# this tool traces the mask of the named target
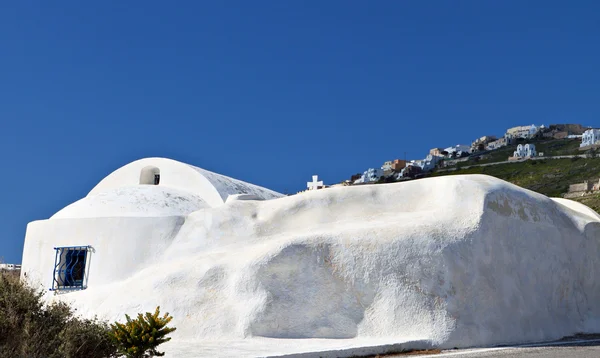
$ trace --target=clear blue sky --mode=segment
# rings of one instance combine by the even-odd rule
[[[82,196],[111,171],[135,159],[151,156],[169,157],[282,192],[302,190],[312,174],[318,174],[329,184],[393,158],[421,159],[431,147],[468,143],[481,134],[502,134],[505,128],[516,125],[562,123],[600,124],[600,1],[271,1],[94,1],[22,1],[4,1],[0,6],[0,147],[3,156],[0,180],[3,202],[0,208],[0,257],[18,264],[27,222],[45,218]]]

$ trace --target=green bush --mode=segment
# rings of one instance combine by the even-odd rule
[[[70,358],[75,357],[106,358],[115,357],[116,348],[108,334],[109,328],[107,324],[93,320],[83,320],[73,316],[73,310],[66,304],[61,302],[48,305],[43,304],[43,291],[35,289],[23,282],[16,276],[0,272],[0,357],[29,358]]]
[[[144,315],[138,314],[137,319],[132,319],[125,314],[127,322],[123,324],[119,323],[111,324],[111,330],[110,335],[117,346],[119,353],[129,358],[138,358],[160,356],[165,354],[155,350],[159,345],[172,339],[165,336],[177,329],[168,327],[167,326],[173,318],[167,312],[161,317],[159,317],[161,307],[157,307],[154,314],[148,312]]]
[[[79,319],[73,318],[67,322],[65,329],[62,330],[59,336],[61,343],[59,350],[61,357],[69,358],[86,357],[98,358],[109,357],[117,357],[117,347],[111,339],[109,335],[110,327],[106,322],[98,321],[96,318],[92,319]]]
[[[23,355],[24,347],[28,345],[25,336],[25,326],[30,327],[29,322],[41,313],[42,309],[41,297],[42,293],[20,283],[18,277],[0,272],[0,357],[18,357]]]

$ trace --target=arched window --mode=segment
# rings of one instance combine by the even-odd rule
[[[142,169],[140,175],[140,184],[153,185],[158,185],[160,181],[160,169],[156,167],[152,166],[147,166]]]

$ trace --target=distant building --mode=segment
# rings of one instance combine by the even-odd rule
[[[21,271],[21,265],[19,264],[0,264],[0,272],[5,272],[10,274],[14,274],[15,276],[19,276]]]
[[[21,265],[19,264],[0,264],[0,270],[4,270],[9,271],[19,270],[21,269]]]
[[[369,168],[368,170],[364,172],[362,176],[353,183],[356,184],[376,183],[383,175],[383,171],[381,169],[377,168]]]
[[[531,144],[524,144],[526,145],[519,144],[516,151],[514,151],[513,156],[514,157],[509,158],[509,160],[522,159],[526,158],[535,157],[536,155],[535,145]]]
[[[582,141],[580,145],[580,148],[588,149],[586,148],[589,147],[600,144],[600,129],[589,129],[584,132],[582,136]]]
[[[587,180],[582,183],[574,184],[569,185],[569,193],[584,192],[588,192],[593,190],[595,182],[593,181],[587,181]]]
[[[444,149],[451,157],[453,154],[454,153],[459,153],[461,152],[468,153],[471,151],[471,147],[467,145],[463,145],[457,144],[459,145],[452,146]]]
[[[393,172],[392,165],[392,161],[386,161],[381,167],[384,176],[388,176],[392,174]]]
[[[381,168],[384,176],[388,176],[394,173],[394,172],[398,172],[407,165],[405,160],[396,159],[392,161],[385,161]]]
[[[396,159],[392,161],[392,170],[398,172],[404,168],[405,168],[407,163],[406,160],[404,160]]]
[[[519,126],[511,128],[508,129],[506,133],[508,135],[512,138],[518,138],[529,139],[535,136],[535,135],[540,129],[541,128],[546,128],[542,126],[539,128],[533,124],[529,126]]]
[[[441,156],[441,153],[445,150],[441,148],[432,148],[429,152],[430,155],[439,156]]]
[[[422,168],[419,166],[414,164],[415,160],[411,162],[407,163],[406,167],[402,169],[400,173],[398,175],[397,179],[408,178],[413,178],[423,172]]]
[[[486,145],[491,142],[497,140],[497,136],[484,136],[475,140],[471,145],[471,152],[473,152],[485,150]]]
[[[585,196],[600,190],[600,179],[595,179],[593,180],[587,180],[582,183],[573,184],[569,185],[569,192],[563,195],[566,198],[571,198]]]
[[[421,160],[413,160],[409,165],[420,167],[422,171],[426,172],[432,170],[436,167],[438,163],[442,162],[444,159],[444,157],[440,155],[435,155],[429,154],[425,159]]]
[[[498,149],[502,147],[507,146],[509,143],[509,138],[508,140],[506,136],[505,137],[498,139],[494,141],[490,142],[486,145],[485,149],[489,150],[493,150]]]

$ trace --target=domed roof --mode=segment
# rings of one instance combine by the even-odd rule
[[[164,158],[145,158],[128,164],[116,170],[105,178],[92,189],[87,196],[91,196],[120,187],[157,184],[161,187],[168,187],[185,191],[198,196],[211,206],[218,206],[223,204],[229,195],[242,194],[250,194],[256,196],[260,200],[268,200],[283,197],[280,193],[255,185],[173,160]]]
[[[120,187],[88,196],[71,204],[53,215],[50,219],[107,217],[149,217],[186,215],[194,211],[210,207],[200,196],[184,191],[168,187],[155,185],[139,185],[137,186]]]

